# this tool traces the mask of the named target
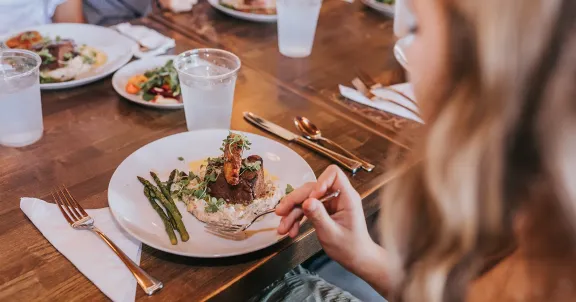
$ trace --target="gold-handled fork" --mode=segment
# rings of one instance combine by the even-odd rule
[[[147,295],[152,295],[163,287],[163,283],[152,277],[142,269],[125,254],[100,230],[94,225],[94,219],[88,215],[84,209],[80,205],[65,186],[60,187],[62,188],[57,188],[51,193],[54,200],[58,206],[64,217],[73,228],[79,230],[89,230],[98,235],[118,256],[121,260],[132,273],[143,290]]]
[[[417,106],[417,103],[411,98],[402,92],[392,87],[388,86],[386,87],[379,83],[374,80],[374,79],[361,69],[356,69],[356,71],[357,79],[363,84],[367,87],[368,91],[372,90],[370,89],[380,88],[391,91],[399,95],[405,99],[406,99],[412,103]]]
[[[276,207],[279,203],[275,207],[261,213],[256,216],[248,223],[242,225],[238,224],[229,224],[214,222],[206,222],[205,228],[209,231],[226,236],[231,235],[237,234],[244,231],[250,227],[258,219],[263,216],[274,212]],[[339,189],[338,191],[333,192],[322,197],[319,201],[324,203],[338,197],[340,193]],[[301,205],[297,205],[298,208]]]

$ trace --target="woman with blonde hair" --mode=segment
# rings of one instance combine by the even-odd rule
[[[297,235],[302,215],[309,218],[326,253],[392,301],[576,301],[576,0],[413,0],[408,3],[416,19],[410,28],[412,43],[407,51],[411,80],[426,123],[420,141],[415,146],[406,172],[384,188],[380,225],[383,247],[374,243],[368,234],[360,198],[342,171],[336,167],[329,167],[315,183],[307,184],[287,196],[277,208],[277,214],[283,217],[278,230],[280,234]],[[343,191],[339,198],[323,206],[316,198],[336,189]]]

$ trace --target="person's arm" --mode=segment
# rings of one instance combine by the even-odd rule
[[[383,296],[388,294],[390,284],[389,277],[389,260],[385,250],[373,241],[368,232],[360,196],[353,188],[345,174],[337,166],[330,166],[319,178],[316,183],[309,183],[297,189],[285,197],[276,208],[276,214],[282,217],[278,230],[279,234],[289,234],[292,238],[298,234],[301,218],[305,215],[315,227],[318,238],[324,250],[328,256],[364,280]],[[318,200],[321,196],[340,189],[339,197],[323,204]]]
[[[52,18],[53,22],[58,23],[85,23],[85,19],[83,13],[83,7],[82,0],[67,0],[59,5],[56,9],[54,14]]]

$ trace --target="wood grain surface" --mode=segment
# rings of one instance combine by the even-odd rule
[[[57,184],[66,184],[85,208],[107,207],[107,186],[115,168],[131,153],[154,140],[186,130],[184,112],[149,109],[122,99],[112,88],[110,76],[94,83],[74,89],[42,92],[42,97],[45,132],[43,138],[36,144],[19,149],[0,147],[0,242],[0,301],[100,301],[108,299],[49,243],[19,209],[19,198],[26,196],[50,200],[49,193]],[[367,217],[372,217],[378,210],[377,190],[393,176],[394,170],[388,163],[398,161],[407,151],[398,147],[388,138],[395,132],[381,125],[383,120],[356,119],[361,115],[344,103],[336,103],[323,92],[352,77],[346,66],[361,65],[373,73],[392,69],[381,60],[369,60],[369,55],[379,56],[391,49],[390,20],[354,5],[351,14],[335,1],[327,1],[323,9],[314,52],[310,60],[292,64],[279,56],[275,44],[275,27],[258,25],[235,20],[208,9],[204,3],[193,11],[206,14],[194,18],[194,27],[186,28],[175,20],[186,20],[187,15],[173,16],[173,23],[161,16],[134,21],[153,28],[174,38],[177,45],[172,54],[195,48],[219,47],[235,51],[244,63],[237,81],[232,122],[232,129],[252,132],[278,140],[245,122],[241,115],[243,111],[250,111],[294,131],[292,118],[297,115],[306,116],[319,126],[325,135],[377,165],[372,173],[361,172],[349,178],[364,198],[364,207]],[[269,248],[243,256],[211,260],[174,256],[143,246],[141,266],[151,274],[165,283],[165,288],[155,296],[149,298],[138,288],[137,300],[186,301],[214,300],[223,301],[243,301],[319,251],[320,247],[313,230],[307,226],[297,239],[284,241]],[[286,144],[304,158],[318,175],[332,162],[296,144]],[[349,35],[337,35],[330,25],[346,14],[349,19],[338,21]],[[356,52],[322,45],[331,41],[339,41],[339,45],[356,44]],[[390,148],[399,149],[391,162],[387,157]],[[373,40],[370,50],[362,50],[363,44]],[[355,38],[349,33],[365,28]],[[328,66],[324,56],[337,64]],[[343,36],[348,42],[340,42]]]

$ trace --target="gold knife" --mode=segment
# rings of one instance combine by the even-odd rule
[[[353,173],[356,173],[361,168],[362,164],[355,160],[339,154],[306,139],[284,128],[262,118],[250,112],[244,112],[244,118],[251,123],[286,140],[296,142],[313,150],[335,161]]]

